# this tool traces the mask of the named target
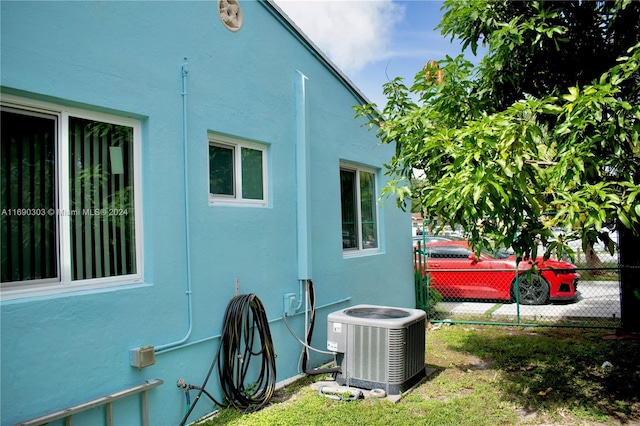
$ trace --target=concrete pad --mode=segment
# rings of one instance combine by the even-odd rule
[[[401,400],[403,396],[407,394],[427,380],[430,377],[437,371],[435,368],[425,367],[425,376],[414,385],[403,393],[396,395],[387,395],[386,392],[384,397],[378,396],[378,392],[367,389],[363,389],[350,386],[339,385],[335,380],[329,378],[321,381],[316,382],[311,384],[311,388],[318,391],[319,395],[324,395],[320,392],[322,388],[332,394],[344,394],[348,393],[353,394],[360,390],[364,399],[376,398],[374,399],[382,399],[396,403]]]

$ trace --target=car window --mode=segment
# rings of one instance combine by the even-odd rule
[[[464,259],[468,258],[471,253],[471,251],[463,247],[457,246],[437,246],[433,247],[427,247],[426,253],[427,257],[432,258],[441,258]]]
[[[482,252],[495,259],[504,259],[509,257],[513,254],[513,250],[509,249],[502,248],[494,251],[493,251],[489,249],[483,249]]]

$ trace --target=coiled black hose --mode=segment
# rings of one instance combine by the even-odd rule
[[[245,412],[255,411],[263,407],[271,398],[275,389],[276,367],[274,350],[268,322],[263,304],[254,294],[236,296],[231,301],[226,311],[221,342],[222,350],[218,367],[223,392],[227,400],[237,408]],[[249,371],[250,361],[253,356],[261,356],[260,372],[256,380],[247,385],[245,382]],[[259,342],[255,340],[257,331]]]
[[[181,421],[180,426],[184,425],[203,392],[218,406],[224,407],[230,404],[244,412],[252,412],[260,409],[269,402],[275,390],[276,371],[275,354],[267,317],[263,304],[255,294],[235,296],[229,303],[225,312],[221,342],[203,383],[201,386],[183,384],[187,394],[190,389],[195,389],[199,391],[194,401]],[[227,404],[219,402],[204,389],[216,364],[217,364],[221,387]],[[255,356],[261,356],[261,364],[257,379],[246,385],[251,359]],[[256,332],[259,337],[256,341]]]

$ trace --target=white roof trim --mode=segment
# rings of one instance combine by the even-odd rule
[[[268,10],[286,26],[293,35],[297,38],[316,56],[341,80],[353,94],[361,100],[363,104],[368,104],[372,103],[348,77],[341,71],[339,67],[330,60],[308,37],[278,5],[272,0],[259,0],[259,3],[263,4]]]

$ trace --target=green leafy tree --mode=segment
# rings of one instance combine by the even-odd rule
[[[383,142],[396,145],[396,154],[386,166],[392,178],[383,191],[396,194],[404,208],[411,199],[418,200],[425,215],[438,225],[462,226],[476,251],[483,247],[512,247],[520,258],[536,257],[539,245],[545,248],[545,254],[574,255],[567,242],[581,237],[585,249],[599,239],[613,252],[614,245],[604,227],[619,231],[623,290],[623,321],[626,328],[640,331],[640,278],[640,71],[640,3],[624,1],[606,2],[521,2],[478,0],[463,2],[447,0],[440,27],[445,35],[458,38],[475,53],[481,43],[488,49],[477,68],[461,56],[428,63],[409,87],[399,77],[383,86],[388,101],[380,113],[373,105],[357,109],[358,115],[367,116]],[[409,185],[413,178],[421,180],[419,185]]]

